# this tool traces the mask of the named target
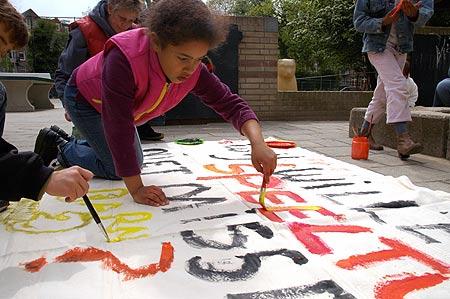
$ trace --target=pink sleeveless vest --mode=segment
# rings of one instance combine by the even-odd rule
[[[133,113],[135,124],[139,125],[168,111],[178,104],[195,86],[199,77],[201,67],[199,66],[189,78],[181,83],[177,84],[166,82],[166,78],[162,70],[156,53],[151,47],[151,42],[144,27],[120,33],[112,37],[106,42],[104,50],[91,58],[79,67],[76,78],[76,83],[79,91],[84,98],[101,114],[101,83],[104,55],[113,47],[118,47],[127,59],[133,72],[136,89],[134,100],[135,101]]]

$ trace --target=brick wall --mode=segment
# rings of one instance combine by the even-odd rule
[[[278,42],[278,28],[277,19],[270,17],[229,17],[229,22],[238,25],[238,29],[242,32],[243,38],[239,46],[239,93],[251,106],[261,120],[348,120],[352,107],[367,107],[373,92],[277,92],[277,61],[279,57]]]
[[[266,119],[275,120],[349,120],[351,110],[355,107],[366,107],[371,99],[373,92],[369,91],[300,91],[296,92],[279,92],[276,104],[272,106],[270,116]]]
[[[272,17],[230,17],[230,22],[238,25],[238,29],[243,33],[243,38],[239,46],[239,94],[247,101],[257,114],[260,119],[271,119],[271,108],[277,104],[277,62],[279,54],[278,45],[278,24],[276,19]]]

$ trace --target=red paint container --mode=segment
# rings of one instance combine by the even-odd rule
[[[368,138],[364,136],[354,136],[352,140],[352,146],[351,155],[352,159],[360,160],[361,159],[366,160],[368,159],[369,151],[369,147]]]

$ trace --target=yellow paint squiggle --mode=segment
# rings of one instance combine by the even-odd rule
[[[1,214],[0,222],[4,225],[6,230],[10,232],[21,232],[29,234],[57,233],[75,230],[88,225],[91,221],[91,217],[89,213],[66,211],[59,213],[53,214],[45,212],[39,210],[39,203],[28,199],[23,199],[16,203],[12,203],[8,210]],[[61,229],[41,229],[37,228],[37,223],[42,219],[55,221],[56,222],[66,222],[75,219],[79,222],[79,224]],[[62,225],[58,225],[59,228]]]
[[[116,237],[111,240],[111,242],[117,242],[130,239],[136,239],[149,237],[149,234],[134,235],[140,232],[149,229],[144,226],[126,226],[126,224],[139,223],[147,221],[152,218],[152,214],[148,212],[128,212],[126,213],[121,213],[112,217],[104,217],[105,221],[106,220],[111,218],[115,220],[106,228],[108,233],[113,234],[120,233]]]

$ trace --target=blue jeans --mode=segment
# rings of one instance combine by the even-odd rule
[[[0,81],[0,137],[2,136],[4,129],[5,120],[6,108],[6,103],[7,99],[6,94],[6,90],[2,83]]]
[[[447,78],[439,82],[436,88],[433,104],[433,107],[450,107],[450,78]]]
[[[71,118],[73,123],[83,136],[88,143],[74,139],[69,142],[63,147],[58,155],[58,160],[63,166],[67,167],[77,165],[93,172],[96,176],[112,180],[122,179],[116,175],[113,159],[104,134],[101,114],[96,111],[88,102],[77,100],[76,97],[78,90],[76,86],[67,85],[64,94],[64,105]],[[136,131],[134,144],[140,167],[142,167],[143,163],[143,154],[139,137]]]

